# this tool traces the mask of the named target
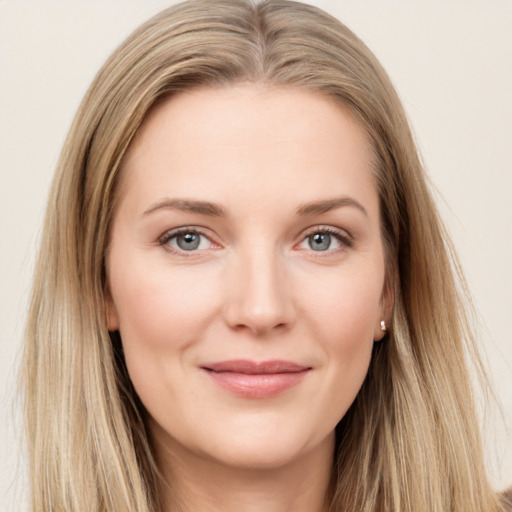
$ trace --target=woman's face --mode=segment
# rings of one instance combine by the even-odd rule
[[[107,263],[109,290],[109,330],[120,330],[129,376],[148,414],[150,429],[158,444],[172,451],[230,466],[271,468],[320,453],[332,454],[335,427],[354,400],[367,373],[373,342],[383,336],[380,326],[389,302],[383,295],[385,268],[379,221],[379,201],[371,170],[371,152],[368,138],[344,107],[321,94],[294,89],[276,89],[244,85],[223,88],[202,88],[178,95],[155,107],[138,132],[123,163],[119,203],[113,221]]]

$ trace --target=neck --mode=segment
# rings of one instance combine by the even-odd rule
[[[160,492],[162,499],[162,512],[196,512],[200,511],[217,512],[324,512],[328,510],[330,498],[330,484],[333,463],[334,437],[327,439],[312,451],[277,467],[261,468],[242,466],[232,467],[191,452],[181,446],[162,446],[157,437],[155,441],[158,461],[163,477]]]

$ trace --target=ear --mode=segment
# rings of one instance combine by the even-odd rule
[[[110,332],[115,331],[119,329],[119,318],[117,310],[109,289],[105,290],[105,311],[106,321],[107,327]]]
[[[395,281],[394,276],[388,275],[385,279],[380,304],[380,318],[377,319],[374,332],[374,340],[377,342],[383,339],[390,327],[394,304],[395,292]]]

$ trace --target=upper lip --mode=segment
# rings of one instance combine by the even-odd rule
[[[302,365],[294,362],[282,360],[271,360],[258,362],[249,360],[240,360],[230,360],[208,363],[201,366],[204,369],[216,372],[227,372],[254,375],[268,374],[289,373],[295,373],[305,371],[311,369],[311,367]]]

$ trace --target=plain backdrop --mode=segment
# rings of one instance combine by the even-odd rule
[[[512,438],[509,430],[512,425],[512,83],[512,0],[446,1],[319,0],[311,2],[332,13],[362,37],[387,69],[401,96],[411,121],[427,168],[438,191],[439,204],[460,255],[472,291],[480,322],[479,338],[503,413],[492,413],[492,407],[483,408],[484,433],[491,474],[496,489],[512,484]],[[33,267],[48,188],[63,140],[82,95],[105,58],[137,25],[172,2],[160,0],[0,0],[0,385],[0,511],[13,512],[25,509],[27,485],[24,479],[25,465],[16,385],[22,334]]]

